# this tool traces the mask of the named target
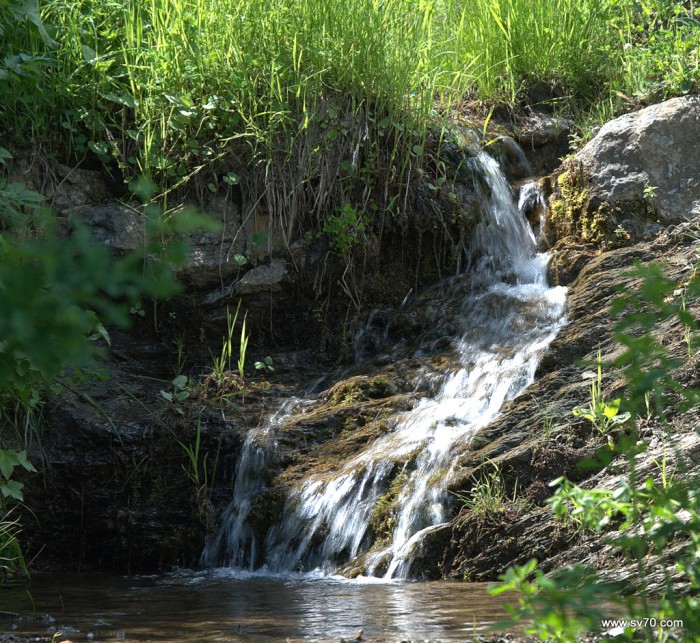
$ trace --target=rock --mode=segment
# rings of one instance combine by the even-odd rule
[[[606,249],[619,247],[653,237],[661,231],[659,223],[677,222],[689,217],[700,215],[700,149],[695,143],[700,137],[700,98],[690,96],[675,99],[617,118],[603,126],[595,137],[574,157],[567,159],[550,179],[551,194],[545,232],[549,244],[571,235]]]
[[[615,119],[604,125],[596,136],[576,155],[588,172],[589,196],[595,202],[606,202],[613,206],[628,201],[648,200],[660,218],[666,221],[678,221],[695,214],[700,214],[700,147],[696,144],[700,137],[700,97],[686,96],[673,99]]]
[[[92,240],[124,252],[131,251],[143,246],[144,242],[144,226],[141,214],[133,209],[123,205],[115,204],[100,206],[86,205],[73,208],[68,211],[70,217],[89,227]]]
[[[236,204],[224,197],[218,196],[213,198],[204,209],[204,213],[220,223],[221,231],[214,233],[207,232],[191,235],[187,240],[190,247],[189,258],[182,270],[178,272],[178,277],[187,285],[196,288],[210,288],[214,285],[228,281],[241,270],[246,261],[246,236],[242,226],[240,211]]]
[[[526,118],[517,125],[514,135],[515,139],[525,152],[535,175],[539,176],[551,173],[560,163],[560,159],[569,153],[569,134],[573,123],[565,117],[538,112],[531,112]]]
[[[518,142],[524,147],[537,148],[553,144],[559,145],[566,142],[572,125],[571,121],[564,117],[547,114],[539,112],[532,112],[520,125],[520,129],[517,136]]]
[[[203,303],[209,305],[214,304],[231,296],[256,295],[263,293],[280,292],[288,276],[287,266],[285,260],[280,258],[275,258],[270,261],[269,265],[259,265],[247,272],[238,280],[228,287],[211,292],[203,298]]]
[[[573,237],[566,237],[558,242],[552,250],[552,256],[547,269],[547,277],[549,282],[553,285],[567,286],[575,279],[586,264],[596,253],[595,247],[591,244],[584,243]]]
[[[532,171],[525,155],[515,140],[507,136],[500,136],[489,142],[484,149],[491,156],[499,163],[501,169],[506,177],[511,183],[532,176]]]
[[[286,262],[283,259],[277,258],[271,260],[269,265],[259,265],[248,272],[238,281],[233,285],[233,292],[238,295],[252,295],[269,292],[278,292],[282,290],[282,284],[287,276]]]
[[[59,212],[82,205],[101,203],[112,196],[112,191],[106,179],[105,174],[101,172],[68,167],[60,164],[54,168],[55,174],[52,181],[48,182],[42,193],[50,200],[52,206]]]

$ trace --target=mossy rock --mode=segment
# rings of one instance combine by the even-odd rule
[[[564,238],[571,237],[605,250],[622,247],[634,243],[642,236],[643,224],[656,220],[655,211],[651,204],[643,199],[625,200],[612,205],[608,202],[592,198],[588,171],[583,163],[573,158],[566,161],[549,181],[552,193],[549,199],[549,210],[545,225],[545,236],[551,245]]]

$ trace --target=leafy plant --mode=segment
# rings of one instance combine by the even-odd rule
[[[561,643],[570,643],[586,632],[599,630],[601,621],[606,616],[602,606],[616,602],[616,592],[619,588],[613,585],[598,582],[593,569],[581,565],[559,570],[549,577],[537,569],[537,561],[533,559],[524,565],[511,567],[500,578],[501,582],[489,588],[489,594],[496,596],[508,592],[520,593],[517,606],[505,604],[504,608],[511,619],[496,625],[511,627],[516,624],[528,634],[537,635],[540,640]]]
[[[270,373],[276,370],[273,364],[273,360],[270,356],[266,356],[263,360],[257,361],[254,363],[256,370],[258,370]]]
[[[365,230],[365,225],[357,210],[349,202],[342,205],[337,214],[328,216],[324,224],[323,232],[329,236],[332,246],[342,254],[348,254],[353,247],[359,243],[362,234]]]
[[[678,302],[674,294],[678,285],[665,276],[659,265],[638,266],[631,273],[640,283],[637,289],[626,293],[615,302],[613,311],[626,313],[616,322],[614,337],[625,349],[614,363],[623,369],[627,384],[626,406],[632,410],[629,420],[631,436],[613,447],[625,460],[625,473],[612,488],[584,489],[561,477],[551,484],[558,488],[548,502],[559,519],[574,524],[580,529],[600,531],[615,549],[636,563],[636,574],[625,583],[638,591],[635,596],[622,601],[614,587],[601,583],[595,571],[560,570],[548,578],[535,569],[534,561],[523,567],[510,568],[495,591],[518,590],[521,594],[518,607],[509,610],[513,622],[528,620],[527,630],[543,639],[572,641],[579,632],[600,629],[602,616],[581,605],[582,597],[593,601],[591,609],[604,600],[617,602],[616,618],[635,619],[638,624],[661,624],[659,631],[647,628],[642,631],[647,640],[664,640],[668,633],[663,624],[671,623],[683,629],[683,641],[700,641],[700,573],[696,562],[700,559],[700,489],[696,472],[669,473],[666,447],[661,462],[655,459],[657,473],[640,481],[638,458],[649,446],[636,435],[637,417],[650,418],[652,405],[661,423],[672,395],[674,405],[681,409],[696,406],[700,400],[700,391],[683,386],[676,378],[676,369],[683,363],[673,357],[656,332],[660,325],[672,322],[682,325],[693,324],[684,301]],[[647,566],[652,555],[658,558],[657,566],[664,574],[661,594],[649,595]],[[600,395],[601,366],[599,354],[597,379],[594,383],[589,416],[599,422],[608,417],[596,406],[602,403]],[[684,287],[686,296],[692,299],[700,294],[700,279],[695,271]],[[625,633],[626,641],[637,636],[631,627]],[[566,575],[576,580],[572,587]]]
[[[591,385],[591,398],[587,407],[578,406],[573,409],[573,416],[582,417],[590,422],[600,434],[606,437],[610,448],[614,449],[614,442],[609,433],[612,428],[628,421],[632,415],[628,412],[620,413],[621,397],[607,402],[602,395],[602,360],[600,350],[596,358],[597,371]]]
[[[159,390],[161,397],[172,404],[172,407],[175,412],[181,415],[185,414],[182,404],[192,395],[192,387],[188,377],[184,375],[177,375],[172,381],[172,391]]]
[[[2,477],[0,480],[0,488],[3,498],[12,498],[19,501],[23,500],[22,490],[23,485],[12,478],[15,468],[20,467],[26,471],[31,472],[36,472],[35,468],[27,458],[27,454],[26,450],[18,451],[11,449],[0,449],[0,473]],[[0,502],[0,506],[4,506],[4,503]]]

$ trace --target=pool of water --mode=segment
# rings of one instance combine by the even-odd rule
[[[35,577],[31,586],[31,601],[25,590],[14,588],[0,591],[0,632],[26,637],[50,638],[56,631],[61,633],[55,641],[251,641],[336,641],[354,638],[362,629],[364,640],[459,641],[487,631],[489,626],[503,617],[502,599],[487,596],[487,585],[444,582],[376,582],[289,575],[274,577],[244,575],[225,570],[202,573],[183,572],[162,576],[123,577],[102,575],[70,575],[46,578]]]

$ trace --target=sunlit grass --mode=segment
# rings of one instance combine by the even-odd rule
[[[635,28],[639,3],[624,0],[268,0],[48,0],[43,6],[43,19],[57,46],[50,48],[31,23],[6,27],[0,51],[4,56],[26,55],[23,70],[0,81],[0,118],[17,140],[38,139],[74,161],[95,157],[120,170],[125,179],[144,174],[168,189],[186,184],[193,175],[205,175],[203,185],[213,191],[255,166],[254,184],[241,186],[254,200],[262,185],[278,185],[275,195],[268,195],[268,210],[317,210],[344,200],[364,209],[350,193],[362,191],[378,168],[394,173],[399,187],[409,166],[422,163],[427,132],[470,100],[513,102],[539,83],[562,96],[594,103],[616,89],[627,92],[632,81],[636,87],[653,82],[654,57],[625,47]],[[671,54],[679,59],[667,75],[683,75],[693,55],[692,41],[675,40],[674,12],[667,8],[666,32],[655,22],[656,32],[670,35]],[[662,0],[644,0],[650,16],[660,15],[658,5],[683,5]],[[382,208],[392,197],[385,185]]]

